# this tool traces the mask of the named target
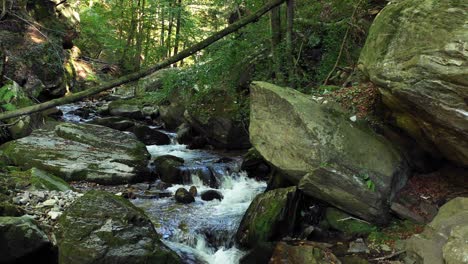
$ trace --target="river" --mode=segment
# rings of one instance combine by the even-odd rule
[[[266,187],[266,183],[248,177],[246,173],[240,170],[242,159],[239,153],[229,153],[213,150],[189,150],[186,145],[179,144],[175,139],[175,134],[168,131],[159,130],[172,138],[170,145],[148,145],[147,148],[153,159],[162,155],[172,155],[184,159],[184,169],[188,172],[183,184],[170,186],[163,191],[174,194],[181,187],[188,189],[192,186],[196,187],[199,194],[206,190],[215,189],[223,195],[224,200],[203,201],[198,194],[195,198],[195,203],[185,204],[176,203],[173,197],[153,199],[146,199],[138,198],[131,201],[137,206],[143,209],[152,220],[157,231],[162,237],[163,242],[181,256],[185,263],[210,263],[236,264],[245,253],[236,247],[234,237],[239,224],[248,207],[257,194],[262,193]],[[98,117],[92,113],[86,121],[72,112],[88,105],[88,103],[78,103],[59,107],[64,114],[63,119],[68,122],[85,122]],[[216,179],[216,184],[208,186],[201,180],[200,173],[211,173]]]

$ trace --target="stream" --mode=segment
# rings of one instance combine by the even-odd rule
[[[248,177],[246,173],[240,170],[242,159],[239,153],[229,153],[213,150],[189,150],[186,145],[178,144],[175,139],[175,134],[164,130],[159,130],[171,137],[171,143],[167,145],[147,145],[147,149],[153,158],[163,155],[170,155],[180,157],[185,161],[182,169],[185,173],[183,184],[173,185],[162,191],[175,194],[176,190],[182,187],[188,189],[193,186],[197,187],[198,194],[208,190],[216,189],[224,196],[223,200],[204,201],[197,195],[194,203],[188,204],[176,203],[173,197],[150,199],[137,198],[131,201],[146,212],[153,222],[157,232],[162,236],[162,241],[169,247],[181,256],[185,263],[215,263],[232,264],[239,263],[240,258],[246,253],[235,247],[234,237],[239,224],[245,212],[256,195],[262,193],[266,187],[266,183]],[[63,114],[63,120],[67,122],[86,122],[99,116],[92,114],[85,120],[73,113],[83,107],[89,106],[89,103],[83,103],[66,105],[59,107]],[[211,174],[216,181],[208,183],[202,180],[206,174]],[[153,166],[151,161],[149,167]],[[158,179],[154,184],[158,184]]]

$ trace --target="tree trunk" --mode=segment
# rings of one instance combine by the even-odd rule
[[[141,4],[139,0],[138,3],[139,6],[138,11],[137,23],[138,23],[136,38],[136,43],[134,59],[135,63],[134,68],[135,66],[135,70],[140,70],[142,58],[143,44],[144,34],[145,14],[145,8],[146,2],[145,0],[141,0]]]
[[[4,74],[6,59],[5,51],[4,53],[3,47],[0,46],[0,87],[4,86],[3,85]]]
[[[174,15],[173,9],[174,7],[172,0],[171,1],[169,5],[170,17],[169,21],[167,38],[166,43],[166,53],[165,58],[170,57],[171,55],[171,42],[172,38],[171,37],[173,29]]]
[[[177,55],[179,47],[180,38],[181,22],[182,4],[182,0],[177,0],[177,5],[178,11],[177,9],[176,27],[175,37],[174,50],[174,55]]]
[[[258,21],[258,19],[273,8],[281,4],[287,0],[273,0],[263,6],[252,15],[246,16],[242,19],[196,44],[180,52],[180,53],[150,67],[130,74],[109,82],[104,83],[96,87],[67,96],[31,106],[12,111],[5,112],[0,114],[0,120],[3,120],[20,116],[31,114],[65,104],[77,101],[124,84],[132,82],[144,77],[194,54],[199,51],[207,47],[213,43],[249,24],[250,23]]]
[[[281,7],[279,6],[271,10],[270,16],[271,36],[271,51],[273,56],[273,60],[274,76],[279,82],[283,82],[283,75],[281,69],[281,57],[277,46],[281,43]]]
[[[286,60],[287,60],[286,64],[288,68],[288,75],[289,85],[294,88],[294,79],[295,75],[294,66],[294,60],[292,44],[293,40],[293,22],[294,18],[295,0],[287,0],[287,18],[286,41]]]

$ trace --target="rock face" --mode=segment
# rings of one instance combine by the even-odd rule
[[[428,151],[440,155],[463,166],[468,166],[468,108],[466,96],[468,89],[468,61],[466,24],[468,4],[464,1],[438,0],[409,0],[407,1],[395,1],[385,7],[376,18],[371,28],[360,58],[359,67],[379,88],[384,102],[392,112],[396,125],[406,131]]]
[[[281,230],[290,219],[284,219],[285,217],[284,213],[288,204],[288,198],[290,201],[296,191],[296,187],[292,187],[288,188],[278,189],[257,195],[250,205],[240,224],[236,234],[236,240],[242,247],[251,248],[257,245],[257,244],[275,240],[280,238]]]
[[[0,249],[1,255],[0,262],[3,263],[45,263],[57,263],[56,256],[56,252],[54,252],[52,245],[47,236],[36,224],[32,218],[25,216],[21,217],[0,217]]]
[[[250,139],[255,148],[266,160],[286,174],[289,179],[308,195],[325,201],[347,212],[372,222],[385,222],[388,218],[389,202],[397,191],[406,183],[408,170],[405,160],[389,142],[375,133],[364,124],[360,124],[350,121],[348,116],[331,103],[321,105],[297,91],[261,82],[254,82],[251,88],[251,108]]]
[[[83,264],[114,263],[118,264],[129,263],[181,263],[179,257],[162,243],[151,222],[141,209],[139,209],[123,198],[101,191],[90,191],[72,204],[59,220],[59,233],[57,237],[59,252],[59,263],[68,264]]]
[[[423,233],[415,235],[406,241],[406,250],[410,257],[418,264],[440,264],[444,263],[449,264],[460,264],[468,262],[468,198],[464,197],[458,197],[448,202],[440,208],[439,212],[433,220],[425,229]]]
[[[26,92],[34,97],[63,95],[72,83],[73,71],[69,60],[70,56],[63,48],[70,49],[73,45],[72,40],[78,36],[79,15],[72,7],[69,1],[43,0],[22,1],[6,0],[5,5],[15,12],[14,16],[8,13],[3,17],[0,27],[0,43],[8,59],[4,66],[4,74],[25,88]],[[34,24],[40,24],[45,30],[40,31]]]
[[[116,184],[132,182],[144,179],[148,173],[147,164],[150,156],[143,144],[131,136],[119,131],[97,125],[62,123],[53,123],[47,128],[34,131],[30,136],[6,143],[0,149],[8,162],[24,169],[35,167],[51,173],[60,177],[67,181],[85,180],[105,184]]]

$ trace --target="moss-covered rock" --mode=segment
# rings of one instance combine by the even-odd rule
[[[376,229],[376,227],[368,223],[361,220],[355,218],[335,208],[329,207],[326,211],[326,220],[328,225],[332,228],[340,231],[348,235],[359,235],[364,236],[369,234]]]
[[[32,168],[26,172],[30,175],[30,180],[32,189],[49,190],[64,191],[71,190],[71,189],[70,185],[61,178],[58,177],[36,168]]]
[[[211,94],[207,95],[200,100],[190,104],[187,108],[187,111],[184,116],[197,133],[206,137],[209,144],[218,148],[235,149],[246,149],[251,146],[248,135],[247,128],[244,123],[245,113],[239,98],[237,98],[227,92],[218,90],[212,90]]]
[[[347,114],[333,103],[320,104],[305,95],[290,88],[285,88],[262,82],[254,82],[251,87],[251,109],[250,138],[253,145],[266,160],[279,169],[295,184],[308,195],[325,201],[347,212],[372,222],[386,222],[389,218],[389,203],[397,192],[406,182],[408,171],[407,163],[389,141],[374,132],[365,124],[352,122]]]
[[[288,188],[278,189],[257,195],[246,212],[240,224],[236,234],[236,240],[242,247],[251,248],[260,243],[271,241],[275,239],[279,239],[281,234],[280,226],[282,222],[290,220],[288,219],[283,219],[285,210],[288,203],[288,199],[292,199],[292,197],[296,191],[296,187],[290,187]]]
[[[277,243],[272,256],[269,263],[272,264],[280,264],[284,263],[293,264],[301,264],[305,263],[310,264],[320,264],[337,263],[341,262],[330,252],[326,253],[323,249],[307,241],[300,241],[292,244],[285,242],[279,242]]]
[[[46,128],[34,131],[30,136],[6,143],[0,149],[9,162],[24,169],[35,167],[62,178],[67,181],[84,180],[107,184],[117,184],[141,180],[148,175],[147,163],[150,155],[143,144],[130,135],[105,127],[94,125],[85,124],[55,123]]]
[[[83,264],[114,263],[118,264],[147,263],[182,263],[179,257],[162,243],[151,222],[144,212],[125,199],[103,191],[90,191],[73,203],[59,219],[59,230],[57,237],[59,252],[59,263],[68,264]]]
[[[6,6],[10,6],[16,15],[8,15],[3,18],[0,27],[0,44],[5,50],[8,59],[4,67],[4,75],[22,85],[27,93],[36,98],[40,98],[63,95],[72,84],[74,78],[69,78],[65,66],[68,62],[69,57],[63,48],[71,48],[73,39],[78,36],[78,30],[79,16],[68,1],[44,0],[20,1],[6,0]],[[31,25],[41,25],[42,29]]]
[[[184,164],[184,160],[178,157],[170,155],[164,155],[155,158],[154,163],[156,168],[156,172],[159,176],[162,181],[167,183],[178,184],[183,183],[183,180],[180,167]]]
[[[468,110],[465,95],[468,89],[468,54],[465,49],[468,38],[466,31],[467,5],[466,1],[440,0],[408,0],[406,1],[393,1],[379,13],[370,29],[368,37],[359,59],[359,67],[379,88],[384,102],[392,111],[395,125],[403,129],[428,151],[464,166],[468,166]]]
[[[0,217],[0,241],[1,263],[41,263],[57,263],[57,256],[47,236],[37,225],[33,219],[27,216],[21,217]]]
[[[468,256],[468,245],[467,241],[468,229],[468,198],[464,197],[459,197],[449,201],[441,207],[437,215],[425,229],[423,233],[415,235],[406,241],[405,248],[408,254],[417,264],[428,263],[450,263],[457,264],[466,263]]]

